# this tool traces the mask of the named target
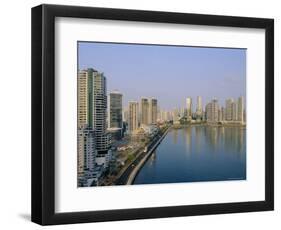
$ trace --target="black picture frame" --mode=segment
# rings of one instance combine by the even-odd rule
[[[274,206],[274,20],[270,19],[193,14],[119,9],[53,5],[40,5],[32,8],[32,211],[32,221],[42,225],[65,224],[91,222],[124,220],[150,218],[155,218],[215,214],[273,210]],[[234,203],[226,203],[180,206],[113,210],[64,213],[55,213],[55,90],[55,24],[55,17],[62,17],[117,20],[162,23],[203,25],[249,28],[260,28],[265,29],[265,77],[266,102],[265,153],[265,200]]]

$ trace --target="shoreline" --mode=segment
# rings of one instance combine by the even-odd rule
[[[173,125],[170,127],[176,128],[180,128],[196,126],[200,126],[217,127],[237,127],[246,128],[247,125],[246,124],[236,123],[225,123],[221,124],[217,123],[191,123],[189,124],[179,124]]]
[[[130,174],[126,183],[126,185],[132,185],[136,177],[141,169],[157,147],[162,141],[165,137],[172,127],[171,125],[170,128],[169,126],[162,135],[153,146],[145,155],[140,161],[134,168]]]

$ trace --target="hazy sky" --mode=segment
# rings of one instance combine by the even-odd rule
[[[203,107],[215,96],[221,105],[225,105],[225,99],[230,97],[237,98],[240,96],[246,96],[246,49],[240,49],[208,48],[195,47],[146,45],[126,44],[100,43],[88,42],[78,42],[78,69],[93,68],[104,73],[107,80],[107,91],[119,90],[123,95],[123,103],[125,107],[131,99],[139,101],[142,96],[157,98],[159,106],[164,109],[172,109],[185,106],[185,97],[193,97],[193,106],[195,109],[196,103],[196,98],[198,95],[202,96]]]

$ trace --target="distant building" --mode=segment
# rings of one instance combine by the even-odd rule
[[[225,121],[225,108],[223,107],[221,107],[221,121]]]
[[[192,119],[192,99],[193,98],[190,97],[186,98],[186,111],[187,119],[190,120]]]
[[[211,102],[206,105],[206,118],[207,122],[212,122],[210,123],[217,122],[219,121],[219,108],[218,101],[217,99],[213,99]]]
[[[238,117],[238,109],[237,102],[233,101],[235,102],[232,102],[232,112],[231,110],[232,114],[232,121],[237,121]]]
[[[122,109],[122,95],[120,92],[116,91],[109,93],[109,128],[121,128],[121,130],[123,126]]]
[[[128,122],[128,107],[124,107],[123,110],[123,122]]]
[[[175,108],[173,111],[172,115],[173,123],[178,122],[180,117],[179,109]]]
[[[138,115],[139,113],[138,102],[132,101],[130,103],[129,101],[129,106],[128,123],[128,129],[129,133],[134,133],[139,127]]]
[[[228,99],[226,100],[225,109],[225,120],[228,121],[232,121],[233,119],[233,114],[232,109],[233,111],[233,105],[232,105],[234,101],[231,97],[230,99]]]
[[[158,109],[157,103],[157,99],[153,98],[151,100],[150,98],[149,105],[149,124],[156,124],[157,122],[157,107]]]
[[[197,99],[196,115],[197,120],[198,119],[202,119],[203,113],[202,101],[202,97],[200,96],[198,96]]]
[[[148,98],[141,98],[141,103],[140,108],[141,106],[140,110],[141,116],[141,124],[146,125],[150,124],[149,123],[149,102]]]
[[[244,99],[242,96],[238,98],[238,109],[237,114],[238,112],[237,118],[239,122],[244,123],[245,119],[244,121]]]
[[[106,131],[110,134],[111,142],[112,143],[117,140],[120,140],[123,136],[123,123],[122,104],[122,99],[123,95],[118,91],[114,91],[109,94],[109,121],[108,123],[109,127]]]
[[[221,122],[222,120],[221,108],[218,108],[218,122]]]
[[[246,110],[244,108],[243,115],[243,121],[245,124],[246,120]]]

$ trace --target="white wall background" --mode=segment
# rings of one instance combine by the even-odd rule
[[[31,121],[30,114],[31,107],[30,100],[31,95],[30,88],[31,83],[30,72],[30,36],[31,32],[30,27],[31,15],[30,8],[43,2],[35,0],[23,1],[10,0],[1,2],[1,16],[0,54],[1,60],[0,95],[1,107],[0,118],[1,139],[0,178],[1,187],[0,194],[0,223],[1,229],[39,229],[39,226],[30,222],[30,204],[31,200],[30,193],[31,179],[30,128]],[[281,86],[281,81],[278,77],[280,70],[278,63],[281,54],[280,37],[280,5],[278,0],[249,1],[241,0],[230,1],[220,0],[200,0],[194,1],[182,0],[172,0],[168,1],[160,0],[138,0],[134,1],[126,0],[109,0],[105,1],[101,0],[90,1],[82,0],[58,0],[54,1],[47,1],[43,3],[93,6],[102,7],[154,10],[196,13],[275,18],[275,118],[281,118],[281,105],[279,101],[281,90],[277,91]],[[216,215],[145,220],[102,223],[68,225],[67,229],[90,229],[94,228],[105,229],[145,229],[149,228],[170,229],[177,227],[181,229],[236,229],[274,229],[280,223],[281,215],[281,166],[281,158],[279,154],[281,150],[281,123],[279,119],[275,119],[275,212],[246,213],[238,214]],[[54,229],[63,229],[67,226],[55,226]]]

